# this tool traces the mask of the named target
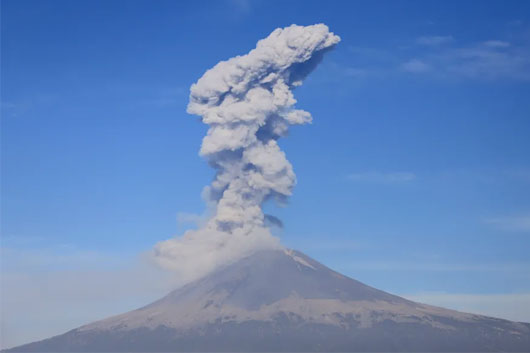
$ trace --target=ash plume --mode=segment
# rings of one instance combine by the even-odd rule
[[[154,249],[154,258],[163,267],[176,271],[184,281],[204,275],[217,266],[236,260],[257,249],[280,247],[278,239],[272,236],[267,227],[271,218],[264,215],[261,206],[268,199],[283,200],[289,196],[297,180],[292,167],[276,141],[287,134],[289,126],[311,123],[311,113],[294,108],[296,101],[292,92],[321,61],[324,53],[341,41],[323,23],[310,26],[293,26],[275,30],[266,38],[258,42],[256,47],[247,54],[222,61],[206,72],[191,88],[188,113],[200,116],[209,129],[202,142],[200,153],[217,172],[214,181],[202,191],[209,208],[211,216],[204,225],[197,230],[191,230],[181,236],[158,243]]]

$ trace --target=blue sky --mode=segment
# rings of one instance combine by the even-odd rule
[[[196,118],[186,114],[189,86],[218,61],[246,53],[277,27],[325,23],[343,40],[295,93],[299,108],[313,113],[313,125],[292,128],[290,136],[280,141],[299,179],[287,207],[266,204],[267,211],[281,218],[285,226],[279,234],[284,244],[301,250],[329,266],[375,287],[437,304],[530,322],[530,47],[530,6],[527,2],[393,1],[337,1],[325,4],[313,1],[219,1],[215,2],[137,1],[3,1],[2,6],[2,261],[3,299],[2,332],[11,345],[62,331],[79,324],[140,305],[168,290],[164,284],[136,285],[138,267],[145,272],[140,255],[155,244],[191,227],[185,216],[204,212],[201,190],[213,178],[213,170],[197,155],[206,127]],[[85,289],[114,286],[123,287],[107,295]],[[59,319],[58,306],[70,313]]]

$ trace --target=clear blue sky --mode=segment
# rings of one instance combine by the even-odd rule
[[[299,179],[288,207],[266,206],[267,210],[283,220],[282,241],[332,267],[366,283],[394,293],[416,295],[431,293],[454,295],[453,307],[471,310],[459,303],[459,295],[500,298],[498,304],[512,294],[530,299],[530,2],[403,1],[207,1],[3,1],[2,6],[2,224],[3,274],[15,292],[19,278],[38,273],[73,271],[109,261],[116,267],[152,247],[155,242],[180,234],[191,225],[177,222],[177,213],[203,213],[200,190],[212,180],[213,170],[197,155],[206,127],[185,112],[190,85],[218,61],[248,52],[274,29],[294,24],[306,25],[323,22],[343,40],[295,93],[299,108],[313,113],[313,125],[293,128],[289,137],[280,141]],[[503,316],[530,321],[530,311],[515,307]],[[2,322],[17,338],[16,326]],[[81,323],[91,316],[80,313],[76,319]]]

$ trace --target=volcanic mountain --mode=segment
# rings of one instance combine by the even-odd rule
[[[10,349],[9,352],[255,352],[305,352],[446,351],[530,351],[530,323],[520,323],[450,310],[418,303],[378,290],[335,272],[300,252],[289,250],[263,250],[224,267],[205,277],[171,292],[165,297],[140,309],[92,323],[51,338]]]

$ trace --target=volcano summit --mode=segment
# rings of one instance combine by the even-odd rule
[[[375,289],[334,271],[298,251],[288,250],[265,250],[257,252],[176,290],[159,300],[142,308],[80,327],[59,336],[13,348],[9,352],[256,352],[314,352],[421,351],[425,352],[530,351],[530,324],[464,313],[418,303]]]

